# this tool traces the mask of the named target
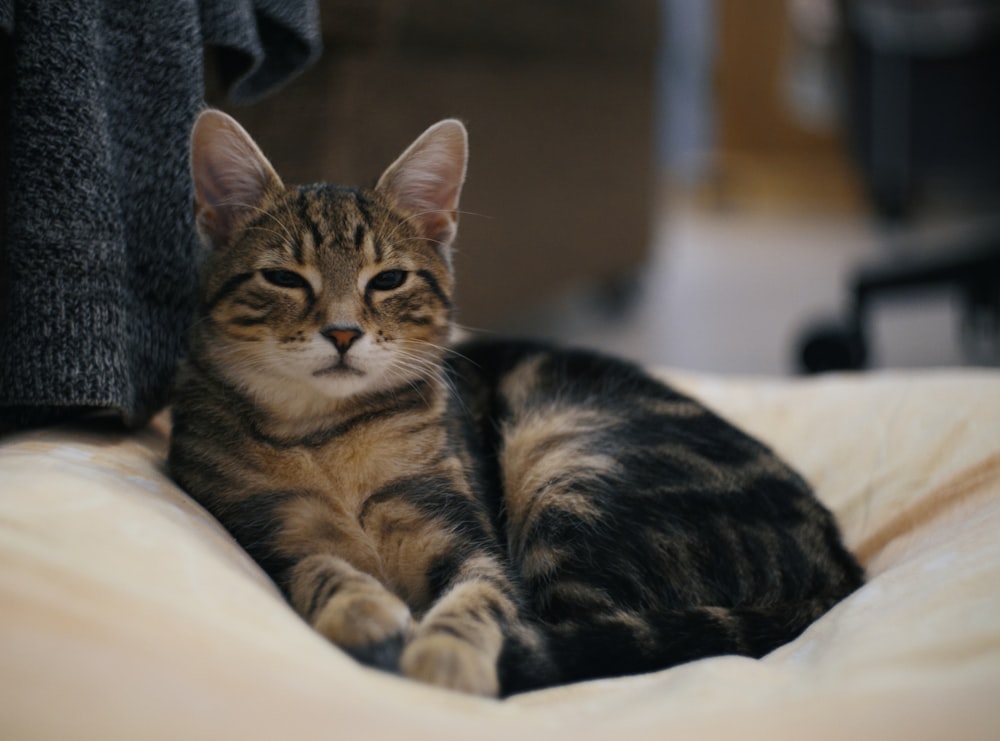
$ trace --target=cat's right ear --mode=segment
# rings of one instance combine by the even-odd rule
[[[377,183],[376,188],[390,197],[396,206],[408,215],[408,221],[426,237],[441,246],[446,253],[456,233],[458,217],[458,204],[465,176],[468,153],[467,133],[463,124],[456,119],[446,119],[430,127],[384,172]]]
[[[228,244],[235,226],[257,209],[270,189],[282,186],[280,179],[266,158],[247,132],[230,116],[218,110],[205,110],[198,117],[193,127],[191,139],[191,170],[195,195],[195,216],[199,231],[218,247]]]

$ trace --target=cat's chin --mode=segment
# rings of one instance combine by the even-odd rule
[[[277,380],[273,383],[256,383],[247,390],[259,405],[267,409],[275,430],[300,431],[349,412],[356,405],[354,400],[365,397],[370,385],[364,375],[328,374],[320,377],[310,377],[297,382],[286,379]]]
[[[312,374],[309,387],[326,399],[338,401],[343,401],[370,393],[378,390],[379,385],[371,374],[356,368],[348,367],[333,367]]]

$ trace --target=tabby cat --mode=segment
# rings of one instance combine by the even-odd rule
[[[390,166],[373,187],[285,186],[246,131],[224,113],[203,111],[192,132],[192,156],[197,222],[207,247],[189,357],[178,374],[169,467],[176,480],[217,518],[275,581],[296,611],[321,634],[362,662],[440,686],[491,697],[559,683],[654,670],[701,657],[731,653],[759,657],[790,640],[862,582],[862,570],[842,545],[835,522],[800,478],[765,447],[691,399],[620,359],[526,342],[478,341],[451,347],[454,284],[450,257],[467,157],[466,129],[454,119],[433,125]]]

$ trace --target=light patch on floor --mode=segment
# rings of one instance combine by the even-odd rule
[[[806,214],[793,212],[713,209],[681,202],[664,209],[658,220],[649,262],[641,271],[628,307],[612,313],[588,289],[564,298],[509,328],[513,331],[600,349],[659,366],[725,374],[788,375],[796,372],[797,342],[804,328],[813,320],[836,317],[847,307],[849,272],[863,262],[890,256],[887,237],[862,213]],[[953,297],[946,291],[932,291],[914,296],[877,301],[870,318],[871,364],[877,368],[957,365],[963,362],[958,338],[959,316]]]

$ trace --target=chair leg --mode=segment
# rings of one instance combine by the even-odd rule
[[[848,320],[828,320],[816,323],[807,328],[799,343],[798,360],[800,372],[813,374],[817,373],[860,370],[867,366],[868,350],[864,323],[859,314],[854,313]]]
[[[1000,348],[1000,224],[928,255],[871,266],[857,271],[851,280],[852,302],[847,320],[821,322],[806,328],[798,345],[799,367],[802,372],[811,373],[862,369],[868,363],[867,330],[870,308],[873,301],[881,296],[930,289],[947,289],[959,291],[964,304],[962,333],[966,352],[972,362],[996,364]]]

